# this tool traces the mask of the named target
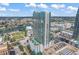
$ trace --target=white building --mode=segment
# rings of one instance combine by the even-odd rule
[[[1,36],[0,39],[0,45],[3,41],[3,38]]]
[[[44,49],[42,44],[40,44],[34,40],[29,42],[31,43],[30,44],[31,50],[37,52],[35,53],[42,52],[43,52],[43,48]]]
[[[21,45],[26,46],[29,44],[30,38],[29,37],[25,37],[24,39],[19,41]]]

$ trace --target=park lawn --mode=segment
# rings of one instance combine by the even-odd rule
[[[20,31],[12,34],[12,38],[16,40],[16,41],[22,39],[20,38],[24,38],[25,34],[25,32],[24,31]]]

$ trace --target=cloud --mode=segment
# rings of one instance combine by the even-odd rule
[[[0,4],[5,6],[9,6],[9,3],[0,3]]]
[[[49,7],[45,4],[40,4],[38,5],[37,6],[37,7],[46,8],[47,8]]]
[[[25,4],[25,7],[29,7],[29,4]]]
[[[30,3],[30,6],[35,7],[36,7],[36,4],[32,3]]]
[[[10,11],[15,12],[19,12],[21,10],[17,9],[7,9]]]
[[[56,9],[65,8],[65,5],[63,4],[52,4],[51,7]]]
[[[6,8],[4,7],[0,7],[0,11],[6,11]]]
[[[78,8],[77,7],[69,6],[68,5],[67,10],[76,11],[77,11]]]
[[[29,4],[25,4],[26,7],[36,7],[36,4],[35,3],[31,3]]]
[[[29,4],[25,4],[26,7],[34,7],[35,8],[36,7],[43,8],[47,8],[49,7],[45,4],[39,4],[31,3]]]

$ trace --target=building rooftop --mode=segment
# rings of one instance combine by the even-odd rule
[[[75,47],[73,47],[73,46],[63,42],[59,42],[59,43],[53,45],[47,49],[44,50],[44,54],[51,55],[75,55],[76,54],[75,51],[76,53],[79,49]]]
[[[8,54],[8,49],[7,44],[0,44],[0,55],[4,55]]]
[[[66,43],[60,42],[55,44],[54,44],[50,47],[46,49],[45,49],[44,53],[48,55],[52,54],[56,54],[54,53],[59,50],[65,46],[66,46]]]
[[[3,39],[1,38],[3,37],[0,37],[0,41],[1,43]]]
[[[26,26],[27,31],[28,30],[33,28],[30,26]]]
[[[0,51],[4,49],[7,49],[7,44],[1,44],[0,47]]]
[[[61,31],[64,33],[71,35],[73,35],[73,31]]]
[[[75,55],[76,53],[75,52],[79,50],[79,49],[68,44],[67,46],[63,48],[56,52],[57,55]]]

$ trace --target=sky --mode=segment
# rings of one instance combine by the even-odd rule
[[[47,11],[51,12],[51,15],[54,16],[76,16],[77,11],[79,4],[75,3],[0,3],[0,16],[32,16],[34,10],[35,11]]]

